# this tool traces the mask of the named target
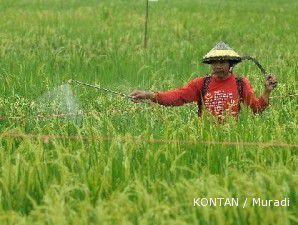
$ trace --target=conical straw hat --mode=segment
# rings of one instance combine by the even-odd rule
[[[203,57],[203,63],[211,64],[213,61],[224,60],[230,61],[234,64],[241,62],[242,59],[241,59],[240,55],[231,48],[225,43],[221,41],[213,48]]]

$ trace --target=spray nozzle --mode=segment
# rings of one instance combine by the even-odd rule
[[[74,80],[69,80],[68,83],[71,84],[75,83],[79,85],[85,86],[96,89],[102,91],[111,93],[117,95],[128,98],[130,98],[127,94],[112,90],[107,88],[101,87],[97,85],[94,85],[80,81]]]

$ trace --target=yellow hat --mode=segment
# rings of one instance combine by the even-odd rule
[[[242,61],[242,59],[238,53],[236,52],[225,43],[221,41],[213,48],[203,57],[203,63],[205,63],[209,64],[213,62],[214,61],[222,60],[226,60],[231,62],[234,64],[238,63]]]

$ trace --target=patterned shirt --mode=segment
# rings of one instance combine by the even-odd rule
[[[236,74],[230,74],[226,79],[222,80],[219,79],[214,76],[212,76],[207,92],[203,99],[204,104],[207,110],[211,112],[214,115],[220,118],[225,116],[227,113],[237,118],[240,110],[239,103],[240,97],[238,91],[236,81]],[[203,83],[203,76],[195,79],[190,82],[185,86],[175,90],[166,91],[162,92],[156,92],[154,101],[162,105],[167,106],[180,106],[186,103],[194,102],[198,102],[200,95]],[[261,113],[264,109],[268,107],[269,103],[262,97],[257,98],[249,82],[246,78],[242,78],[243,82],[243,102],[247,105],[252,109],[254,113]]]

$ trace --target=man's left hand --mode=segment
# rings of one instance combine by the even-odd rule
[[[265,82],[265,89],[266,91],[271,92],[277,85],[278,84],[276,76],[275,76],[271,74],[270,73],[267,77],[267,78]]]

